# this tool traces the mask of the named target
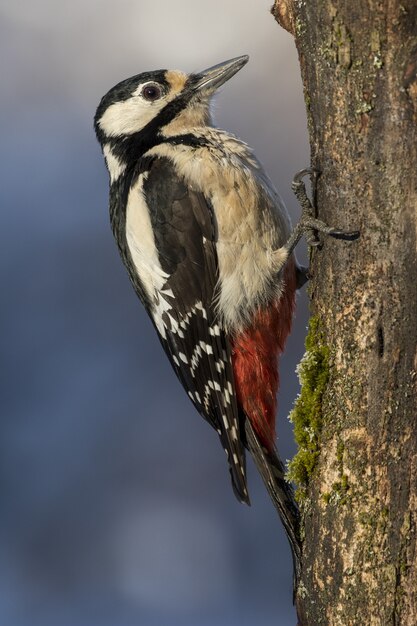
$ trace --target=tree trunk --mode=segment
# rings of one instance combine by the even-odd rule
[[[304,388],[292,414],[299,451],[291,465],[291,474],[297,482],[303,527],[302,574],[296,597],[299,626],[336,625],[417,625],[417,565],[416,542],[417,502],[417,402],[416,398],[417,296],[417,3],[412,0],[276,0],[273,12],[279,23],[293,34],[298,49],[305,94],[313,166],[320,170],[317,193],[317,215],[329,224],[348,230],[360,229],[360,239],[352,243],[327,238],[321,250],[312,253],[310,286],[312,318],[301,376]]]

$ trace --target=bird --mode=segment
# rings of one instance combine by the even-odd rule
[[[133,287],[148,313],[171,365],[197,411],[214,428],[226,453],[234,492],[239,501],[249,504],[246,470],[246,450],[250,452],[281,518],[291,546],[295,569],[298,573],[301,549],[299,514],[292,487],[285,479],[285,469],[276,449],[275,426],[279,380],[278,360],[291,329],[297,287],[306,280],[306,270],[297,263],[293,249],[304,233],[312,244],[316,231],[342,238],[349,235],[315,218],[302,178],[315,170],[305,169],[294,179],[293,188],[302,205],[302,217],[293,231],[285,205],[262,166],[249,146],[232,134],[213,126],[210,104],[217,90],[248,63],[245,54],[192,74],[174,70],[147,71],[121,81],[103,96],[96,111],[94,125],[109,174],[110,218],[113,233]]]

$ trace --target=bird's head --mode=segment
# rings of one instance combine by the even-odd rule
[[[249,56],[241,56],[216,65],[196,74],[186,74],[180,71],[164,70],[142,73],[122,81],[112,88],[102,99],[97,109],[94,122],[97,137],[103,148],[110,150],[118,158],[135,156],[136,159],[163,138],[171,135],[182,134],[195,127],[210,124],[209,106],[211,98],[218,88],[222,85],[247,63]]]

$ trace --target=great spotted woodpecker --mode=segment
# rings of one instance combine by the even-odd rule
[[[226,452],[235,493],[240,501],[249,503],[246,481],[245,448],[249,449],[280,515],[290,541],[297,571],[300,551],[298,513],[291,487],[285,480],[283,467],[275,449],[275,421],[278,385],[278,359],[291,328],[298,274],[302,275],[291,252],[304,232],[311,238],[312,230],[350,239],[354,234],[343,233],[314,218],[301,178],[304,172],[293,183],[303,207],[302,219],[291,234],[289,217],[283,203],[267,175],[249,147],[231,134],[213,127],[210,116],[210,101],[216,90],[247,63],[248,56],[240,56],[193,75],[167,70],[142,73],[119,83],[102,98],[95,116],[95,130],[103,151],[110,178],[110,212],[112,229],[130,278],[156,329],[163,347],[178,377],[199,413],[214,427]]]

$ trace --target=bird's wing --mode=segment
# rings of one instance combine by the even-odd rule
[[[149,312],[164,348],[177,375],[198,411],[217,431],[227,455],[235,493],[240,500],[248,502],[245,466],[245,455],[240,432],[229,340],[215,313],[215,300],[218,271],[216,248],[216,224],[209,200],[201,193],[190,188],[176,171],[174,166],[167,158],[156,158],[150,164],[144,177],[142,190],[148,209],[160,265],[166,278],[162,287],[155,292],[154,302],[149,306]]]

